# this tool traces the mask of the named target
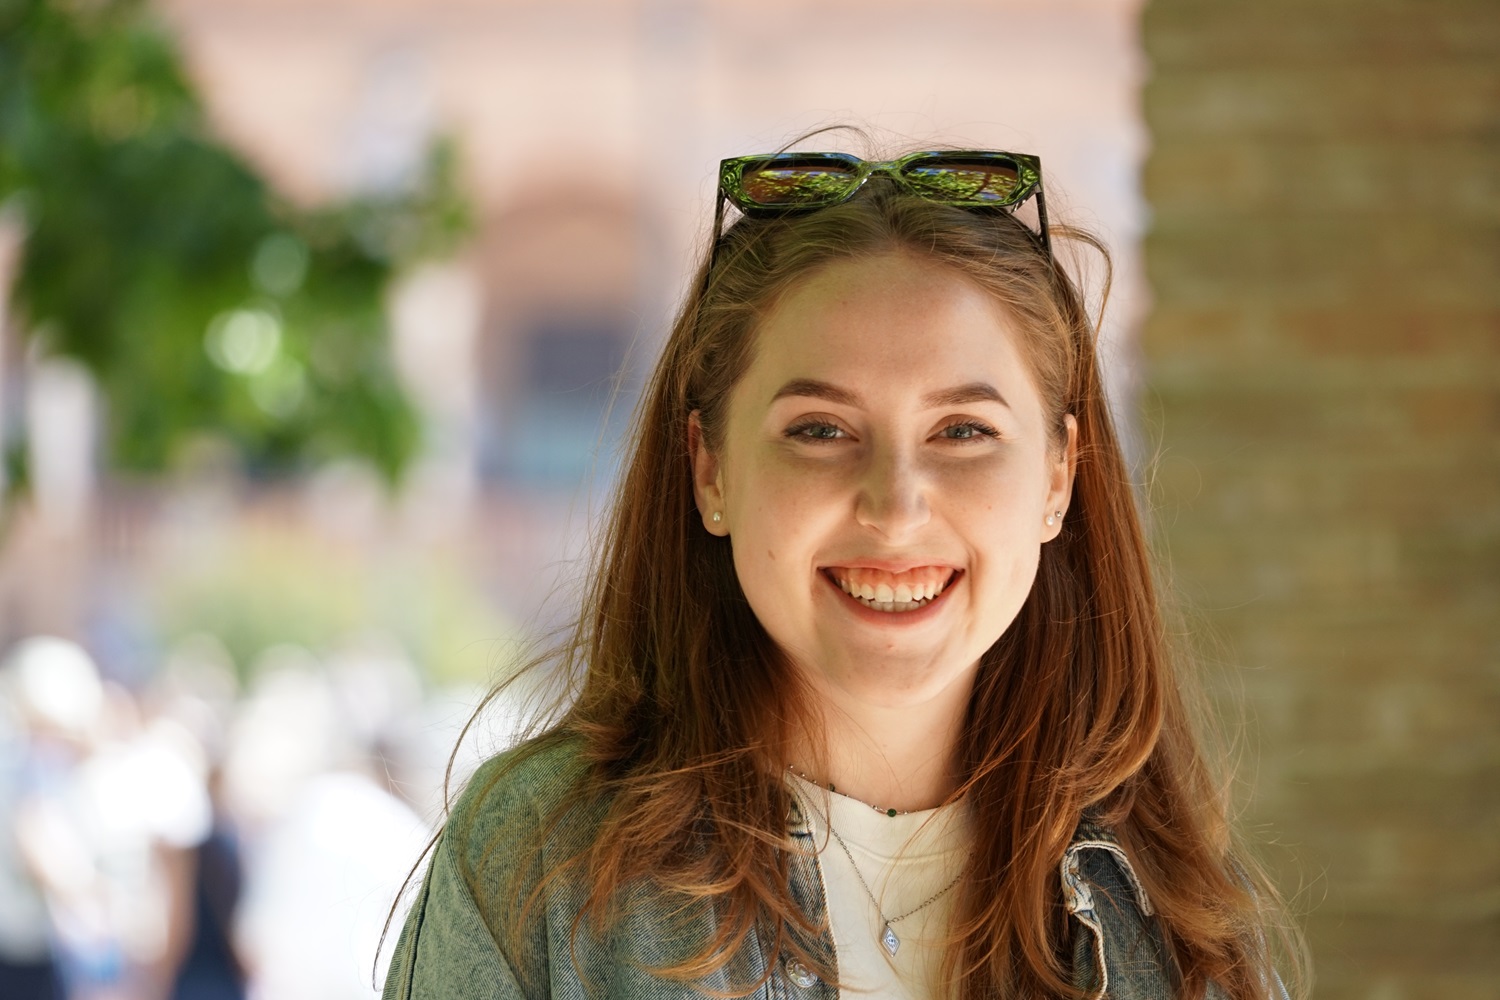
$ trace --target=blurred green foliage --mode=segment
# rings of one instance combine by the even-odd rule
[[[466,207],[453,186],[453,148],[439,141],[429,150],[424,169],[404,189],[309,212],[280,200],[242,158],[214,138],[170,38],[141,0],[0,0],[0,201],[24,229],[22,259],[11,295],[22,333],[44,352],[76,357],[96,375],[107,404],[107,461],[117,469],[148,473],[168,468],[185,442],[208,433],[230,440],[253,474],[289,473],[336,455],[364,457],[394,482],[420,438],[417,420],[393,373],[381,297],[394,272],[417,258],[446,251],[467,228]]]

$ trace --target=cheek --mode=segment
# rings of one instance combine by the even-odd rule
[[[1032,502],[1011,504],[1003,516],[996,517],[993,522],[995,529],[989,533],[987,549],[995,590],[1004,604],[1017,606],[1033,584],[1040,560],[1042,541],[1041,518]]]
[[[742,467],[739,474],[726,480],[726,503],[730,508],[731,538],[736,568],[746,593],[773,585],[777,575],[791,573],[797,551],[803,546],[809,524],[817,518],[810,503],[816,494],[806,479],[773,467]]]
[[[970,467],[958,466],[934,476],[934,498],[953,513],[955,518],[972,519],[987,525],[1005,523],[1007,533],[1014,532],[1014,526],[1028,519],[1040,507],[1045,496],[1045,485],[1035,463],[1008,455],[999,457],[993,462]]]
[[[1021,468],[1011,468],[999,474],[954,485],[949,492],[948,520],[955,530],[968,541],[977,565],[996,590],[1008,591],[1029,586],[1039,560],[1042,537],[1045,485],[1029,466],[1032,474],[1023,476]]]
[[[756,456],[736,467],[735,472],[726,482],[726,501],[734,507],[736,520],[744,529],[770,533],[772,537],[792,537],[809,518],[817,516],[817,510],[828,507],[831,494],[830,484],[813,469],[801,467],[764,455]]]

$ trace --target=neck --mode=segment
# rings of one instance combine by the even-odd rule
[[[924,702],[896,706],[872,705],[848,698],[826,697],[824,711],[827,758],[823,768],[815,767],[811,741],[799,740],[793,765],[809,779],[868,804],[903,812],[930,809],[942,804],[958,785],[957,739],[970,694],[968,684]]]

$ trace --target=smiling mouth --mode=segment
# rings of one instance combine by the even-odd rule
[[[958,576],[960,571],[947,567],[929,566],[898,573],[863,568],[827,567],[822,571],[845,593],[869,609],[887,613],[901,613],[919,610],[936,600]]]

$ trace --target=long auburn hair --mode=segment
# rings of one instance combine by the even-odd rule
[[[955,997],[1077,997],[1067,966],[1076,927],[1063,908],[1057,866],[1084,815],[1114,830],[1155,907],[1182,997],[1200,997],[1211,979],[1235,1000],[1267,995],[1266,928],[1281,929],[1279,896],[1253,863],[1233,846],[1224,783],[1204,755],[1168,649],[1134,492],[1105,400],[1096,359],[1096,333],[1077,285],[1012,216],[963,210],[904,195],[878,177],[843,205],[799,215],[738,219],[699,270],[636,412],[612,509],[601,532],[576,625],[559,646],[534,662],[573,679],[566,706],[520,754],[568,737],[581,746],[587,778],[552,821],[581,799],[604,805],[597,835],[543,881],[575,877],[591,890],[574,926],[605,927],[620,914],[629,886],[649,884],[677,899],[676,914],[704,905],[717,909],[716,935],[660,975],[691,982],[727,966],[753,927],[773,954],[787,950],[832,980],[832,971],[805,942],[816,932],[789,893],[786,833],[791,792],[780,778],[795,732],[818,732],[820,714],[795,670],[753,615],[736,579],[729,541],[704,531],[692,491],[688,421],[697,410],[709,449],[721,446],[728,397],[751,360],[758,323],[788,289],[831,261],[897,253],[950,267],[993,295],[1015,317],[1038,390],[1060,444],[1067,413],[1077,418],[1078,468],[1062,535],[1043,546],[1034,586],[1014,622],[983,657],[960,735],[958,790],[977,816],[970,870],[958,885],[943,970]],[[505,911],[515,941],[543,887],[489,902]],[[1053,243],[1070,240],[1108,256],[1088,233],[1054,225]]]

